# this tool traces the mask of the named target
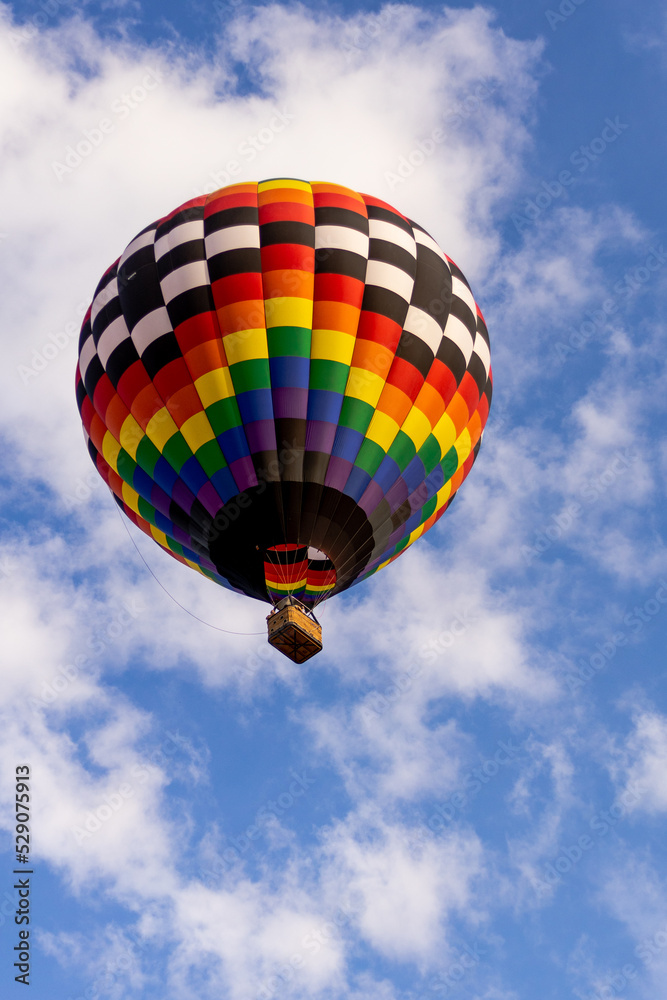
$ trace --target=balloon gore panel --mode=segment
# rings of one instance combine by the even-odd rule
[[[442,516],[475,460],[491,402],[492,380],[487,328],[463,274],[425,230],[382,201],[333,184],[277,179],[231,186],[190,201],[141,231],[101,279],[81,330],[76,382],[78,404],[91,457],[125,514],[175,558],[225,586],[273,604],[290,592],[309,607],[363,579],[398,557]]]

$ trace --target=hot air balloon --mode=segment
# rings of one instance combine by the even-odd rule
[[[441,518],[476,459],[491,400],[492,381],[487,327],[462,272],[424,229],[384,202],[335,184],[274,179],[229,186],[190,201],[143,229],[102,277],[82,326],[76,380],[77,398],[90,456],[126,516],[178,560],[227,588],[271,604],[268,641],[298,663],[323,648],[315,606],[390,564]]]

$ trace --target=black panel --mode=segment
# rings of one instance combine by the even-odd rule
[[[404,248],[384,239],[371,238],[369,242],[369,260],[375,260],[390,264],[402,270],[411,277],[415,276],[417,265],[416,258]]]
[[[211,282],[237,274],[261,272],[261,253],[259,248],[241,248],[218,253],[208,258],[208,266]]]
[[[371,219],[388,222],[393,225],[414,236],[412,228],[409,223],[394,212],[378,206],[370,205],[366,205],[369,220]]]
[[[119,294],[120,304],[129,330],[132,331],[139,321],[151,312],[165,305],[155,263],[152,262],[141,269],[141,273],[131,277],[123,284],[119,283]]]
[[[331,206],[324,206],[322,207],[315,207],[315,223],[319,226],[335,226],[353,229],[367,235],[369,230],[368,219],[363,215],[354,211],[339,207]]]
[[[406,299],[394,292],[379,286],[366,285],[363,296],[362,309],[369,312],[375,312],[390,319],[403,327],[407,315],[408,305]]]
[[[395,356],[406,361],[415,367],[419,371],[423,378],[426,378],[431,367],[434,357],[433,352],[429,346],[417,336],[404,330],[401,336],[398,348]]]
[[[321,274],[330,273],[343,275],[365,281],[367,264],[366,258],[349,250],[336,248],[320,247],[315,252],[315,274]]]
[[[173,328],[194,316],[211,311],[215,311],[210,285],[198,286],[189,289],[178,295],[167,304],[167,310]]]
[[[157,260],[158,277],[161,279],[184,265],[206,259],[204,239],[192,239],[179,244],[171,249]]]
[[[249,206],[236,206],[216,212],[206,216],[204,220],[205,235],[224,229],[242,225],[258,225],[258,211],[257,207]]]
[[[293,221],[276,221],[260,225],[260,241],[261,247],[280,244],[295,244],[314,248],[315,242],[315,234],[314,225],[306,223]]]

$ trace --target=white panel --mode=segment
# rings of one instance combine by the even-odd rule
[[[178,295],[192,288],[209,285],[208,263],[204,260],[191,262],[178,268],[161,279],[160,283],[165,301],[167,304]]]
[[[398,267],[381,261],[369,260],[367,265],[366,284],[379,286],[390,290],[400,295],[409,303],[411,298],[414,284],[413,278]]]
[[[415,335],[430,347],[434,355],[437,353],[442,339],[442,330],[440,326],[434,318],[422,310],[412,305],[409,307],[404,326],[406,331]]]
[[[457,296],[465,302],[469,306],[474,317],[476,318],[477,313],[475,300],[468,286],[453,274],[452,279],[452,288],[453,294]]]
[[[315,229],[315,248],[331,248],[347,250],[360,255],[364,258],[368,258],[369,238],[365,234],[349,227],[339,226],[317,225]]]
[[[416,259],[416,249],[414,237],[399,227],[387,221],[374,219],[369,219],[369,234],[371,238],[384,240],[401,247],[407,251]]]
[[[118,267],[119,269],[130,256],[142,248],[153,244],[156,230],[152,228],[135,238],[125,249],[119,261]]]
[[[443,260],[448,268],[449,270],[449,264],[443,252],[435,240],[427,234],[415,228],[414,232],[416,242],[432,250],[439,258]]]
[[[96,295],[92,303],[90,321],[92,326],[102,308],[107,305],[110,301],[118,296],[118,288],[117,279],[114,278]]]
[[[112,322],[105,330],[98,342],[97,351],[103,366],[106,370],[107,361],[114,349],[123,341],[129,339],[129,332],[124,317],[121,315]]]
[[[209,258],[219,253],[236,249],[253,248],[260,248],[259,226],[253,225],[245,225],[243,226],[235,226],[215,231],[205,237],[206,254]]]
[[[85,341],[81,349],[79,359],[79,366],[82,378],[85,380],[85,376],[88,366],[93,358],[97,353],[97,351],[92,334]]]
[[[166,333],[172,332],[172,328],[166,307],[160,307],[145,316],[137,323],[132,332],[132,339],[140,356],[152,342]]]
[[[467,327],[456,317],[450,314],[447,321],[444,332],[444,336],[457,344],[463,353],[466,361],[466,366],[469,362],[473,349],[473,339]]]
[[[474,351],[480,358],[488,375],[490,368],[491,362],[489,349],[484,339],[481,335],[477,335],[474,342]]]
[[[169,232],[155,241],[155,256],[157,260],[171,249],[184,243],[190,241],[201,240],[204,235],[203,219],[185,222],[175,227]]]

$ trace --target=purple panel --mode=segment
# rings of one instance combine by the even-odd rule
[[[277,446],[276,444],[275,425],[274,420],[268,419],[250,422],[244,427],[249,449],[251,453],[271,451],[275,451]]]
[[[346,483],[353,465],[351,461],[340,458],[336,456],[332,456],[329,463],[325,480],[325,485],[343,492]]]
[[[307,416],[308,396],[308,388],[291,388],[279,387],[272,390],[274,418],[301,419],[305,420]]]
[[[154,483],[151,489],[150,502],[153,507],[165,516],[170,519],[169,511],[171,499],[164,491],[161,487]]]
[[[252,460],[249,456],[245,456],[232,462],[229,467],[231,471],[240,492],[258,485],[255,469]]]
[[[380,503],[384,498],[383,490],[377,482],[371,480],[359,501],[359,505],[369,517],[376,510]]]
[[[399,477],[386,494],[386,498],[392,513],[406,500],[409,494],[407,485],[402,477]]]
[[[192,545],[192,539],[188,533],[177,525],[174,525],[172,536],[176,542],[182,545],[187,549],[191,549]]]
[[[330,454],[332,450],[336,432],[337,424],[324,421],[310,420],[307,425],[305,447],[305,451],[319,452]]]
[[[189,489],[179,477],[174,483],[172,491],[172,499],[185,513],[190,514],[195,497]]]
[[[215,489],[211,483],[207,482],[198,492],[197,497],[208,513],[213,516],[223,507],[223,502]]]

